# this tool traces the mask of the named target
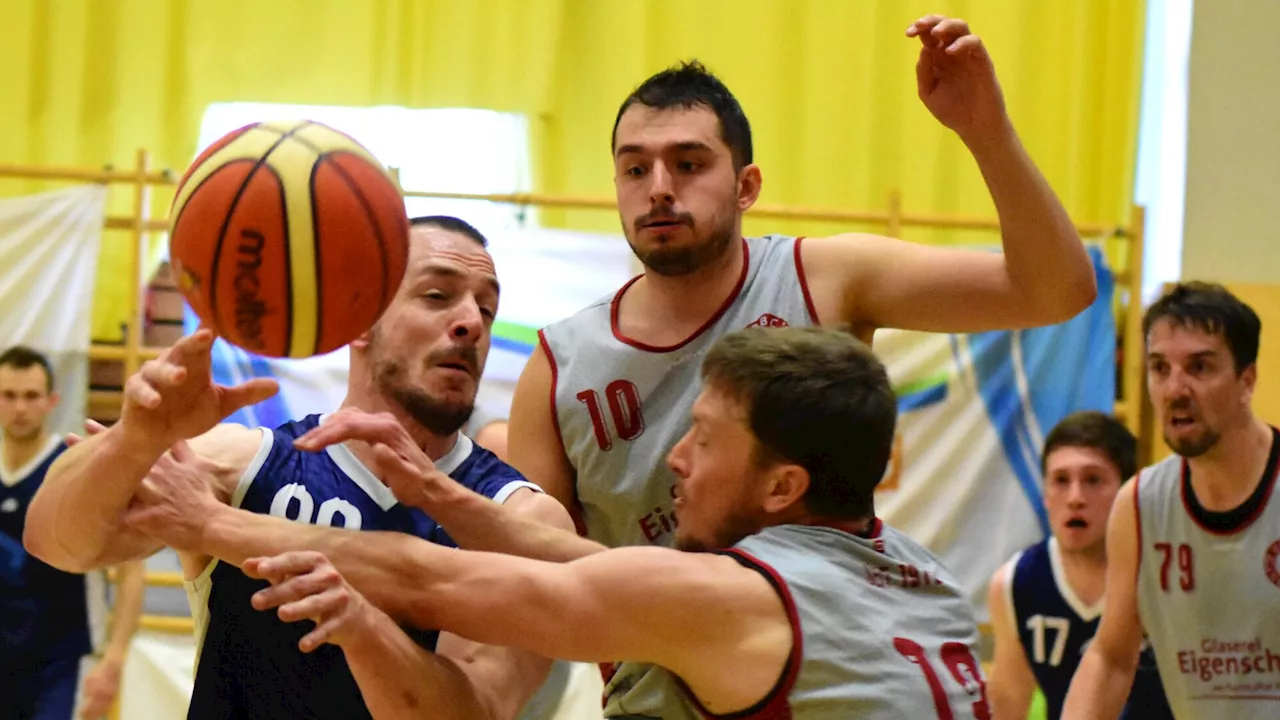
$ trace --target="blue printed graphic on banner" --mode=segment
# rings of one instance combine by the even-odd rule
[[[1114,346],[1116,333],[1111,306],[1114,280],[1098,249],[1090,248],[1099,291],[1096,303],[1072,319],[1061,324],[1018,331],[1001,331],[968,335],[968,343],[974,371],[988,416],[1000,439],[1008,461],[1033,510],[1037,513],[1043,533],[1049,534],[1048,518],[1044,508],[1040,465],[1044,436],[1069,413],[1085,410],[1113,411],[1115,394]]]

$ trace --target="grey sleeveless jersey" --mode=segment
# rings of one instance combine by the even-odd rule
[[[800,241],[791,237],[768,236],[744,240],[744,271],[738,286],[715,316],[685,342],[667,349],[648,346],[621,336],[616,324],[618,300],[635,279],[614,294],[543,330],[539,336],[553,366],[553,415],[567,456],[576,473],[577,492],[588,537],[609,547],[650,544],[670,547],[674,542],[673,490],[675,479],[664,459],[689,428],[691,407],[699,392],[701,359],[719,336],[750,326],[813,325],[813,316],[798,261]]]
[[[972,609],[959,584],[928,551],[903,534],[882,525],[871,539],[831,528],[791,525],[769,528],[738,543],[729,553],[745,566],[758,571],[775,586],[795,629],[793,654],[777,684],[753,711],[733,717],[792,718],[799,720],[848,720],[852,718],[989,718],[984,680],[977,656],[978,633]],[[675,676],[661,668],[649,666],[647,674],[629,673],[640,680],[624,688],[615,679],[606,690],[606,718],[660,718],[664,720],[697,720],[701,709]]]
[[[1137,593],[1139,615],[1155,652],[1160,677],[1172,711],[1181,720],[1196,718],[1227,718],[1245,720],[1280,717],[1280,545],[1280,503],[1265,497],[1259,512],[1234,531],[1224,532],[1208,529],[1192,516],[1183,485],[1184,460],[1176,455],[1141,471],[1137,479],[1137,515],[1140,552]],[[1275,468],[1268,467],[1269,494],[1276,483]]]

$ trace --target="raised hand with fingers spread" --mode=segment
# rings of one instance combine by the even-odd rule
[[[388,413],[371,414],[351,407],[335,412],[328,419],[295,440],[295,447],[302,450],[318,451],[335,444],[357,441],[368,445],[372,452],[372,469],[381,481],[387,485],[401,504],[429,511],[434,506],[446,501],[449,495],[466,489],[440,470],[413,440],[400,422]]]
[[[277,382],[266,378],[254,378],[238,385],[229,387],[216,384],[212,378],[211,355],[214,333],[202,328],[192,335],[182,338],[158,357],[145,363],[125,384],[120,424],[132,438],[140,439],[152,446],[167,447],[179,440],[191,438],[208,431],[229,415],[245,407],[265,400],[278,392]]]

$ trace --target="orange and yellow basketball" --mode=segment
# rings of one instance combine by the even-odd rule
[[[402,281],[407,262],[409,224],[399,189],[371,153],[347,135],[312,121],[260,122],[233,131],[209,146],[191,165],[178,187],[170,214],[170,258],[180,290],[202,322],[225,339],[253,353],[273,357],[305,357],[337,350],[367,331],[386,308]]]

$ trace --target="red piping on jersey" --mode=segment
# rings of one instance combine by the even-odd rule
[[[793,716],[788,699],[798,678],[803,656],[803,638],[800,621],[793,597],[786,582],[771,565],[740,549],[723,550],[723,554],[734,556],[740,562],[764,575],[782,600],[792,631],[793,641],[792,648],[778,681],[765,697],[752,707],[741,711],[724,715],[716,715],[707,710],[682,680],[676,677],[678,683],[702,716],[710,720],[791,720]]]
[[[805,238],[802,236],[795,239],[794,246],[794,260],[798,279],[802,292],[805,304],[810,316],[811,321],[815,325],[820,325],[817,311],[809,289],[801,255],[801,243]]]
[[[1143,547],[1142,534],[1142,522],[1140,508],[1140,483],[1142,471],[1139,469],[1134,478],[1134,501],[1135,523],[1138,553],[1136,561],[1135,576],[1139,576],[1141,572],[1141,563]]]
[[[723,303],[709,319],[688,337],[675,345],[664,347],[654,346],[626,337],[621,331],[619,325],[620,302],[625,292],[644,275],[643,274],[633,277],[619,289],[611,304],[610,322],[613,335],[618,341],[642,351],[654,353],[666,353],[680,349],[697,338],[718,321],[736,300],[744,287],[750,266],[749,245],[742,239],[743,265],[740,276],[735,286]]]
[[[1263,513],[1267,507],[1277,480],[1280,476],[1280,462],[1275,463],[1275,467],[1268,467],[1264,469],[1264,475],[1259,482],[1267,482],[1267,471],[1270,471],[1270,480],[1264,492],[1263,498],[1254,512],[1250,515],[1236,527],[1226,530],[1218,530],[1208,527],[1201,522],[1192,511],[1187,498],[1186,489],[1190,483],[1189,476],[1190,471],[1189,462],[1184,458],[1181,464],[1181,473],[1178,480],[1179,486],[1179,492],[1184,510],[1194,523],[1203,530],[1217,536],[1226,537],[1240,533],[1249,528]]]
[[[537,333],[540,345],[548,361],[551,375],[549,406],[552,425],[561,446],[567,456],[567,449],[565,445],[560,424],[558,418],[558,411],[556,398],[558,383],[558,366],[554,355],[545,337],[544,330],[539,329]],[[586,536],[585,522],[582,517],[581,507],[577,500],[576,483],[573,489],[574,502],[578,505],[579,512],[571,514],[578,532],[582,536]]]
[[[537,333],[540,345],[548,361],[551,374],[550,393],[549,405],[552,423],[561,446],[565,447],[560,424],[558,418],[558,411],[556,398],[558,378],[558,366],[554,355],[545,337],[544,330],[540,329]]]

